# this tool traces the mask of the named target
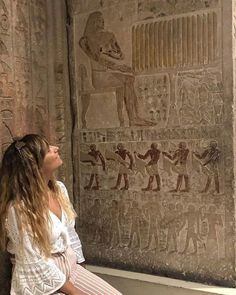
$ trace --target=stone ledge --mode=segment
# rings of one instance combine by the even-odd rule
[[[223,287],[203,285],[203,284],[190,282],[157,276],[133,272],[126,271],[115,269],[90,265],[87,265],[87,269],[95,273],[100,276],[119,289],[124,295],[143,294],[145,293],[149,295],[155,294],[168,295],[175,294],[179,294],[183,295],[185,294],[208,295],[206,294],[217,295],[219,294],[224,295],[236,295],[236,289]]]

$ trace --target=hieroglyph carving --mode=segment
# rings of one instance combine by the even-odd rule
[[[7,34],[10,27],[9,18],[9,11],[4,0],[1,0],[0,3],[0,32],[3,33]]]

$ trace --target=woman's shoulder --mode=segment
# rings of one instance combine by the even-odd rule
[[[16,206],[15,201],[11,201],[8,206],[7,211],[7,216],[10,215],[12,215],[16,213],[15,210],[16,212]]]
[[[68,198],[69,198],[67,189],[64,183],[60,181],[56,181],[57,185],[62,193],[64,195]]]
[[[17,225],[17,215],[15,202],[11,201],[7,209],[6,216],[5,224],[8,231],[12,229],[12,227],[16,227]]]
[[[66,190],[66,188],[65,184],[61,181],[57,180],[56,183],[60,188],[65,188]]]

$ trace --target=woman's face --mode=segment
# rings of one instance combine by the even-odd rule
[[[48,150],[46,153],[46,154],[43,161],[42,171],[46,174],[50,174],[52,173],[63,163],[60,157],[59,152],[59,148],[55,146],[49,145]]]

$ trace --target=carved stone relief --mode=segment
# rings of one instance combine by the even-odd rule
[[[153,273],[161,273],[161,270],[168,261],[170,269],[175,268],[177,272],[184,272],[191,273],[191,269],[193,265],[198,268],[201,267],[202,271],[209,272],[214,271],[214,267],[221,261],[223,265],[227,266],[227,261],[225,257],[224,230],[225,211],[223,204],[217,203],[212,203],[213,199],[205,198],[204,204],[199,205],[200,200],[190,195],[183,199],[176,196],[159,196],[158,198],[154,195],[147,193],[142,197],[138,194],[134,192],[128,194],[124,192],[117,192],[114,198],[114,193],[106,191],[107,192],[92,192],[83,197],[82,216],[82,229],[81,236],[86,244],[85,252],[89,260],[97,263],[112,264],[121,264],[123,268],[127,268],[135,267],[135,269],[140,270],[147,268],[151,268]],[[105,254],[101,257],[99,254],[101,251]],[[125,265],[121,261],[126,261]]]
[[[213,271],[217,260],[227,266],[224,235],[225,205],[226,199],[224,177],[224,157],[220,131],[210,126],[204,128],[204,133],[197,128],[193,129],[170,129],[166,128],[161,130],[136,129],[114,130],[81,131],[80,161],[81,193],[81,227],[80,232],[86,247],[85,251],[87,258],[91,261],[115,266],[120,265],[124,268],[133,266],[137,270],[151,269],[155,273],[160,273],[166,262],[178,272],[186,271],[191,274],[193,264],[207,273]],[[101,250],[104,255],[98,255]],[[125,265],[121,261],[126,261]]]
[[[119,0],[96,0],[92,1],[86,0],[72,0],[72,7],[74,12],[77,13],[82,13],[87,11],[91,11],[104,8],[111,7],[119,3]]]
[[[49,104],[48,83],[49,76],[48,61],[49,56],[48,51],[49,45],[48,40],[48,30],[54,30],[52,34],[56,35],[52,23],[47,21],[48,0],[34,0],[30,1],[22,0],[2,0],[0,3],[0,82],[1,122],[6,123],[14,135],[22,135],[28,132],[37,132],[41,134],[45,134],[50,137],[49,119],[50,111],[48,109]],[[3,148],[8,145],[11,140],[9,133],[3,124],[4,135],[1,139],[1,145]],[[61,91],[60,88],[64,88],[66,82],[64,78],[64,85],[55,85],[55,92]],[[57,33],[62,36],[62,31],[63,25]],[[63,125],[65,115],[59,124]],[[60,6],[57,13],[63,8]],[[62,100],[62,106],[66,103]],[[63,93],[59,96],[65,97]],[[59,20],[63,22],[63,17]],[[50,101],[51,105],[55,102]]]
[[[196,0],[192,1],[178,0],[171,1],[165,0],[153,0],[155,1],[149,0],[138,0],[138,11],[139,19],[146,19],[165,16],[178,14],[206,9],[216,8],[219,4],[220,0],[206,0],[208,1]]]
[[[79,114],[79,142],[78,179],[80,194],[79,205],[81,222],[79,226],[88,262],[115,267],[160,274],[165,273],[184,277],[183,272],[190,278],[196,280],[229,281],[232,273],[234,254],[226,250],[226,245],[233,247],[230,235],[232,208],[232,188],[230,184],[232,177],[230,159],[232,145],[225,146],[224,124],[227,116],[222,53],[222,1],[143,1],[130,1],[130,9],[125,9],[122,3],[101,2],[70,1],[74,6],[73,18],[75,31],[74,46],[76,57],[74,65]],[[214,270],[220,260],[223,266],[220,276]]]
[[[2,0],[0,4],[0,32],[6,34],[10,33],[9,32],[10,26],[9,20],[10,8],[8,1],[6,1]]]
[[[66,26],[64,1],[56,0],[0,0],[0,119],[1,125],[0,148],[0,159],[5,150],[12,141],[12,136],[22,136],[27,133],[38,133],[46,135],[53,144],[57,144],[59,142],[65,164],[63,181],[67,182],[70,177],[71,180],[70,161],[70,154],[67,149],[70,151],[69,132],[69,121],[70,115],[67,109],[69,105],[69,100],[67,94],[68,80],[66,44],[65,32]],[[0,260],[1,264],[0,273],[0,290],[1,295],[9,295],[11,270],[8,257],[4,253],[0,253]],[[52,133],[52,125],[51,121],[54,122],[55,108],[57,113],[57,127],[60,126],[60,130],[55,130],[57,141]],[[53,65],[58,63],[61,65],[62,70],[59,71],[59,79],[57,70],[54,74]],[[71,183],[66,186],[71,190]],[[59,50],[60,55],[56,54]]]
[[[222,81],[221,72],[204,70],[199,72],[198,71],[192,72],[182,72],[177,75],[176,84],[177,110],[179,117],[180,121],[180,125],[184,126],[193,125],[213,125],[222,124],[223,120],[223,86]]]
[[[215,137],[211,139],[192,139],[172,141],[164,140],[159,140],[151,143],[145,142],[137,143],[125,142],[114,143],[84,144],[81,147],[80,159],[81,163],[81,181],[84,190],[115,190],[119,189],[124,190],[147,191],[160,192],[158,191],[179,193],[184,192],[195,192],[199,194],[211,193],[212,194],[219,194],[224,192],[224,185],[223,176],[219,174],[223,169],[224,160],[219,143]]]
[[[132,27],[132,34],[133,68],[139,72],[161,68],[182,67],[214,63],[218,57],[219,48],[218,47],[218,34],[217,30],[218,26],[218,16],[216,11],[212,11],[208,12],[203,12],[196,14],[193,13],[179,17],[180,16],[174,16],[171,18],[161,18],[154,21],[144,21]]]

